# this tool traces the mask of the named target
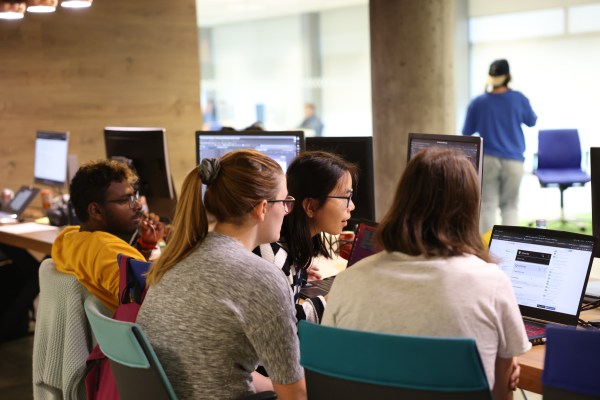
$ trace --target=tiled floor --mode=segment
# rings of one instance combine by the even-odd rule
[[[0,400],[25,400],[32,399],[31,366],[31,357],[33,345],[33,335],[21,339],[5,343],[0,343]],[[531,175],[526,175],[521,186],[520,219],[526,221],[544,218],[549,220],[560,216],[560,207],[559,192],[557,188],[540,188],[536,178]],[[590,188],[587,184],[585,187],[568,189],[565,193],[565,212],[567,216],[591,212],[591,199]],[[531,393],[527,393],[527,400],[540,400],[541,396]],[[515,400],[525,399],[520,392],[515,392]]]

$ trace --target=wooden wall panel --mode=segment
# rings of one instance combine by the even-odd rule
[[[0,21],[0,187],[18,188],[22,184],[33,183],[34,131],[41,129],[71,132],[70,153],[77,154],[80,163],[105,156],[102,131],[104,126],[161,126],[167,129],[172,172],[178,190],[185,175],[195,165],[194,132],[201,127],[201,114],[199,102],[199,60],[195,0],[95,0],[91,8],[82,10],[58,9],[55,14],[42,15],[28,14],[22,21]]]

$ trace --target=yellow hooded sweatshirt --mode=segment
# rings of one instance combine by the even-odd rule
[[[79,226],[67,226],[58,236],[53,243],[51,255],[58,271],[74,275],[91,294],[98,298],[101,302],[114,311],[119,303],[119,271],[117,257],[119,253],[140,260],[146,260],[140,252],[121,239],[114,235],[103,231],[87,232],[81,232]]]

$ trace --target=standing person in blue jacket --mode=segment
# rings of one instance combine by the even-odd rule
[[[511,77],[507,60],[501,58],[490,65],[488,82],[492,90],[477,97],[469,105],[462,133],[464,135],[479,134],[484,140],[484,154],[482,200],[481,204],[480,233],[488,232],[495,223],[497,208],[501,209],[502,225],[518,225],[518,199],[523,170],[525,143],[522,124],[532,127],[537,122],[537,117],[528,100],[523,94],[508,87]]]

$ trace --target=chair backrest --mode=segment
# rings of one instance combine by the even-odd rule
[[[537,169],[581,169],[581,148],[580,141],[577,129],[558,129],[554,130],[540,130],[538,136]]]
[[[110,317],[111,312],[95,298],[91,297],[85,303],[85,311],[95,336],[103,353],[109,358],[112,370],[121,400],[149,398],[154,399],[177,399],[175,393],[151,345],[147,339],[140,326],[134,323],[114,320]]]
[[[387,399],[405,398],[418,399],[491,399],[491,394],[485,373],[474,340],[467,338],[442,338],[420,337],[385,334],[328,327],[301,321],[299,325],[299,332],[301,352],[301,363],[305,369],[308,397],[312,400],[337,398],[352,399],[364,399],[368,398]]]
[[[92,347],[92,339],[91,330],[84,313],[84,301],[90,295],[74,275],[58,272],[52,259],[46,259],[41,264],[39,268],[40,291],[36,322],[33,351],[33,386],[34,398],[85,398],[86,394],[84,380],[86,368],[86,360]]]
[[[575,400],[584,399],[600,399],[600,382],[599,378],[600,370],[600,330],[578,330],[573,327],[555,326],[549,326],[546,330],[546,346],[544,366],[542,377],[544,400],[562,399],[566,398]]]

